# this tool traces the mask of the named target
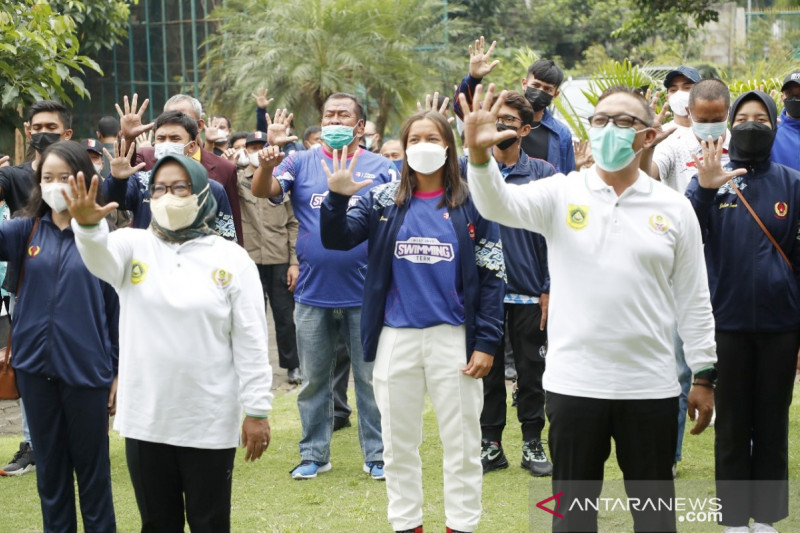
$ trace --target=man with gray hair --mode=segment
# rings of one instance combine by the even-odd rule
[[[188,155],[201,163],[208,173],[209,178],[221,184],[224,188],[230,204],[238,243],[243,246],[241,215],[238,191],[238,184],[235,165],[227,160],[199,147],[199,145]],[[121,132],[128,146],[135,141],[137,135],[151,128],[152,124],[142,125],[141,116],[150,101],[146,99],[137,111],[138,95],[134,95],[129,106],[127,96],[124,96],[125,110],[119,108]],[[164,111],[179,111],[191,117],[197,122],[198,134],[204,130],[205,124],[203,117],[202,105],[196,98],[183,94],[177,94],[168,99],[164,106]],[[137,150],[134,163],[145,162],[145,170],[151,170],[157,161],[154,147],[144,147]]]

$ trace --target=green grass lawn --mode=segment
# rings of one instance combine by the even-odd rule
[[[297,445],[301,431],[296,405],[296,392],[277,396],[271,418],[272,442],[268,451],[259,462],[244,464],[242,451],[237,454],[233,485],[232,530],[238,532],[290,532],[303,531],[350,532],[387,532],[392,531],[386,519],[386,494],[383,482],[372,481],[361,469],[362,461],[355,424],[334,434],[332,445],[332,471],[313,480],[293,481],[288,472],[299,460]],[[509,423],[504,436],[504,446],[511,468],[484,476],[483,495],[483,516],[478,532],[521,532],[529,530],[529,493],[532,488],[549,490],[550,478],[535,479],[518,466],[521,450],[521,435],[515,409],[509,407]],[[40,532],[42,525],[35,475],[26,475],[16,478],[0,477],[0,532]],[[425,426],[422,450],[425,498],[425,531],[439,533],[445,531],[442,489],[441,448],[433,412],[429,404],[424,416]],[[125,462],[123,440],[112,430],[110,438],[113,487],[118,530],[124,532],[139,531],[139,517]],[[713,427],[698,437],[686,433],[682,462],[679,467],[679,479],[713,480]],[[796,389],[790,424],[790,478],[798,481],[798,466],[800,462],[798,394]],[[17,450],[20,437],[0,437],[0,461],[6,461]],[[621,479],[613,452],[606,469],[606,479]],[[800,531],[800,523],[791,517],[777,526],[780,531]],[[800,503],[793,489],[792,509]]]

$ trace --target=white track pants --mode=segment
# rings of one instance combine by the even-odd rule
[[[422,524],[422,467],[419,450],[422,439],[422,416],[425,392],[429,394],[437,418],[443,451],[444,494],[446,525],[452,529],[469,532],[476,530],[481,514],[482,467],[480,460],[480,445],[481,439],[480,418],[483,402],[482,381],[463,374],[462,370],[466,365],[465,326],[439,325],[424,329],[396,328],[384,326],[378,344],[373,379],[375,398],[381,414],[388,507],[388,518],[394,530],[410,529]]]

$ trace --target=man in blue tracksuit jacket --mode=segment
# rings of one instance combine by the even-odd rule
[[[750,518],[765,527],[754,525],[754,530],[774,532],[770,525],[788,516],[788,419],[800,338],[800,247],[797,234],[800,227],[800,172],[772,161],[770,155],[777,123],[777,109],[771,97],[760,91],[751,91],[739,96],[730,109],[730,166],[722,168],[718,156],[722,147],[705,154],[686,192],[695,209],[703,233],[711,299],[716,325],[718,383],[716,389],[715,457],[717,493],[722,505],[722,525],[747,528]],[[774,245],[744,204],[746,200],[775,240]],[[763,482],[757,485],[742,482],[750,480]],[[744,199],[737,196],[737,187]]]
[[[800,69],[788,74],[784,81],[781,97],[785,108],[779,116],[775,139],[771,153],[772,162],[788,166],[800,172]]]
[[[521,229],[501,225],[500,230],[507,277],[504,302],[504,322],[509,335],[518,379],[517,417],[521,424],[523,441],[521,466],[535,476],[546,476],[552,474],[552,464],[548,461],[541,439],[545,418],[545,396],[542,381],[545,365],[544,354],[547,336],[545,328],[549,286],[546,241],[541,235]],[[521,185],[556,173],[555,167],[546,161],[528,157],[521,147],[521,142],[529,133],[535,112],[523,95],[509,90],[498,115],[498,130],[516,130],[517,136],[494,147],[492,152],[507,183]],[[495,353],[491,371],[484,379],[484,404],[481,416],[482,446],[481,459],[484,473],[509,467],[502,446],[502,435],[506,422],[507,410],[504,368],[505,349],[503,342]],[[462,179],[467,179],[468,157],[462,157],[459,162]]]
[[[555,167],[557,172],[567,174],[575,170],[576,166],[571,132],[567,126],[555,118],[548,108],[554,98],[558,97],[560,86],[564,78],[563,72],[552,60],[540,59],[532,64],[521,82],[525,97],[532,106],[534,113],[532,126],[521,142],[522,150],[530,157],[546,160]],[[493,70],[497,63],[489,61],[494,45],[484,54],[482,37],[476,43],[475,48],[470,50],[469,73],[464,77],[455,94],[453,101],[455,114],[460,118],[464,117],[459,102],[459,94],[464,94],[470,106],[475,88],[481,83],[483,78]]]

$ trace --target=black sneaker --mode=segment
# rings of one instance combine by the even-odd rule
[[[502,446],[499,442],[495,441],[481,440],[481,461],[484,474],[496,470],[507,468],[509,465],[503,451]]]
[[[302,385],[302,375],[300,367],[288,370],[287,375],[287,380],[289,384],[298,385]]]
[[[552,465],[548,460],[543,445],[543,441],[536,439],[524,442],[522,450],[522,458],[521,467],[529,470],[532,476],[538,477],[551,476],[553,468]]]
[[[29,443],[25,442],[21,442],[19,451],[15,453],[10,463],[0,469],[0,475],[11,476],[22,475],[36,470],[34,456],[34,452]]]

